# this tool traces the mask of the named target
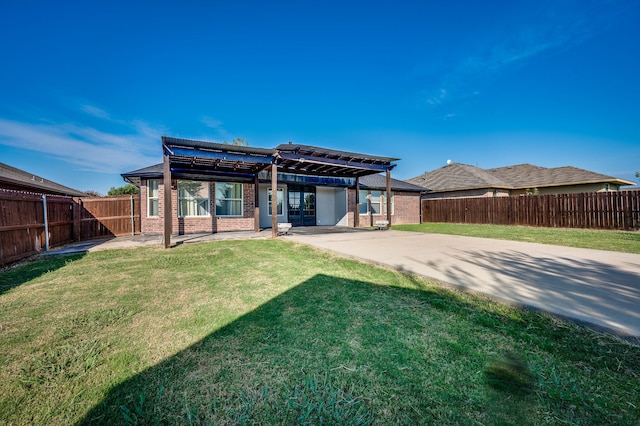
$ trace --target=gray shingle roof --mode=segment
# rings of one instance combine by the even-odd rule
[[[377,189],[386,190],[386,176],[379,174],[374,174],[360,177],[360,186],[371,189]],[[394,191],[423,192],[426,188],[419,186],[415,185],[409,182],[399,180],[391,178],[391,189]]]
[[[440,168],[423,174],[407,180],[407,182],[418,185],[433,191],[444,191],[461,190],[479,188],[510,188],[509,184],[498,177],[493,175],[482,169],[473,166],[457,163],[453,163]]]
[[[606,182],[621,185],[633,185],[634,183],[629,181],[582,169],[571,166],[567,166],[554,168],[546,168],[528,164],[517,165],[490,169],[486,170],[495,176],[499,176],[515,188],[543,187],[548,186],[570,185],[592,183],[599,183]]]
[[[515,189],[547,187],[551,186],[572,185],[595,183],[609,183],[617,185],[634,185],[634,182],[629,181],[570,166],[548,168],[527,164],[523,164],[490,169],[482,169],[474,166],[456,163],[448,165],[407,180],[407,182],[424,187],[433,192],[455,191],[460,190],[488,188]]]
[[[17,168],[8,165],[4,163],[0,163],[0,188],[4,188],[32,192],[57,195],[76,196],[74,197],[88,196],[84,192],[73,189]]]

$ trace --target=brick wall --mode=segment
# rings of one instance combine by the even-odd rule
[[[420,223],[420,193],[392,191],[394,196],[393,214],[391,216],[391,224]],[[359,215],[359,227],[368,227],[377,220],[386,220],[388,215],[384,214],[375,215],[363,214]],[[350,188],[348,192],[348,221],[350,227],[354,226],[355,196],[355,189]],[[360,200],[361,203],[367,200]]]
[[[217,217],[214,232],[237,231],[243,230],[246,231],[250,231],[254,230],[255,222],[254,216],[255,204],[255,185],[246,183],[243,186],[243,217]],[[212,182],[211,193],[215,193]],[[211,211],[215,214],[215,204]]]
[[[253,184],[243,184],[243,217],[215,217],[215,182],[209,182],[211,216],[178,218],[178,195],[177,188],[171,190],[172,218],[172,230],[174,235],[196,233],[209,233],[244,230],[254,230],[255,189]],[[148,199],[147,180],[142,180],[141,191],[141,234],[155,235],[164,233],[164,187],[163,180],[159,178],[159,202],[158,217],[148,217]]]

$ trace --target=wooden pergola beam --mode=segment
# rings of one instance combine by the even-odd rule
[[[259,194],[259,183],[258,174],[256,173],[254,177],[254,231],[259,233],[260,229],[260,217]]]
[[[359,202],[360,204],[359,193],[359,177],[355,177],[355,200],[354,221],[354,228],[358,228],[359,226],[359,215],[360,207]]]
[[[275,161],[272,163],[271,170],[272,175],[271,182],[271,189],[272,199],[271,203],[272,215],[272,237],[275,238],[278,236],[277,223],[278,225],[277,206],[277,165]]]
[[[163,212],[164,216],[164,248],[170,248],[171,244],[172,224],[171,179],[170,159],[168,154],[163,154],[163,172],[164,194]]]
[[[386,175],[386,192],[387,216],[386,218],[387,222],[387,229],[391,229],[391,170],[387,168]]]

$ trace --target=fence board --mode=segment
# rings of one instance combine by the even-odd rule
[[[422,200],[422,222],[472,223],[477,224],[515,225],[545,227],[583,228],[600,229],[640,229],[640,190],[598,193],[562,194],[502,197],[432,199]]]
[[[140,232],[140,214],[139,197],[87,198],[86,199],[46,195],[47,219],[50,247],[56,247],[73,241],[110,236],[132,235]],[[0,266],[38,253],[45,249],[44,207],[41,194],[0,189]]]
[[[119,236],[132,235],[140,231],[139,197],[122,196],[124,197],[96,198],[80,199],[81,214],[80,218],[81,238],[86,239],[110,236]],[[134,224],[132,230],[132,215]],[[133,211],[131,210],[132,206],[133,199]]]

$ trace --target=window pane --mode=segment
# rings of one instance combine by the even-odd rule
[[[221,216],[242,216],[242,204],[241,200],[220,200],[216,204],[216,215]]]
[[[368,211],[368,198],[367,200],[368,191],[366,190],[359,190],[359,213],[362,214],[366,214]]]
[[[178,181],[179,212],[179,216],[205,216],[209,215],[209,186],[207,182],[185,181]]]
[[[157,198],[158,196],[158,180],[149,180],[148,183],[148,197],[151,198]]]
[[[147,197],[148,201],[147,208],[147,216],[152,217],[158,217],[158,180],[153,179],[147,181],[147,190],[148,192]]]
[[[239,183],[216,183],[216,201],[216,215],[221,216],[242,216],[242,203],[243,185]]]
[[[283,213],[283,190],[281,189],[277,189],[277,215],[282,215]],[[268,188],[268,215],[272,215],[272,190]]]
[[[158,216],[158,199],[150,199],[149,202],[148,212],[148,216]]]

